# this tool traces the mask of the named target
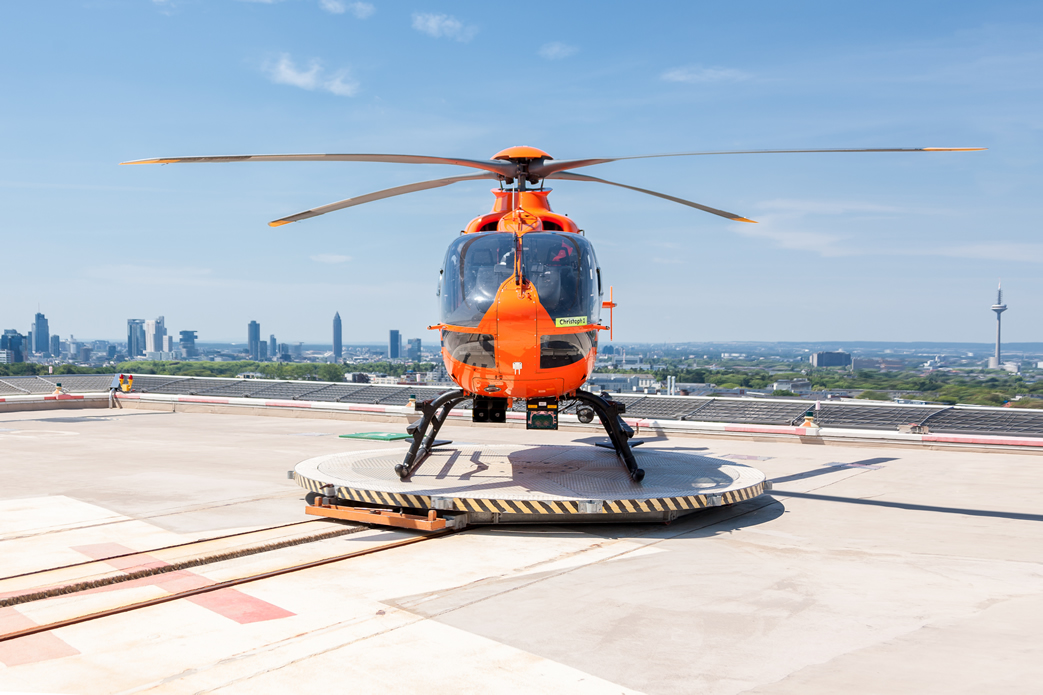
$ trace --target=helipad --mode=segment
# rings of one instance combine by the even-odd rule
[[[294,478],[301,486],[318,493],[331,484],[340,499],[414,509],[435,509],[468,513],[468,523],[513,523],[548,520],[568,514],[568,521],[668,521],[699,509],[728,505],[758,496],[765,490],[765,475],[750,466],[681,451],[635,449],[635,454],[647,477],[639,484],[630,479],[612,451],[594,446],[530,446],[514,444],[464,444],[437,448],[410,478],[402,482],[393,470],[396,463],[400,463],[407,449],[382,449],[333,454],[307,460],[295,466]]]
[[[666,432],[634,450],[648,472],[640,488],[646,495],[662,482],[650,460],[708,461],[722,467],[753,465],[772,481],[772,490],[747,501],[693,512],[670,523],[576,524],[582,515],[554,514],[538,525],[487,524],[443,534],[329,521],[305,514],[304,490],[285,474],[299,462],[371,458],[384,451],[392,465],[352,474],[372,492],[469,486],[492,499],[508,499],[493,467],[523,451],[590,453],[589,470],[626,480],[609,450],[594,449],[590,429],[541,432],[449,421],[440,434],[455,443],[422,464],[409,483],[394,480],[403,443],[339,438],[393,427],[370,420],[333,420],[305,408],[306,418],[176,410],[0,411],[0,580],[0,693],[246,693],[262,695],[350,688],[352,692],[499,693],[832,695],[836,693],[1036,693],[1043,678],[1038,625],[1043,624],[1043,472],[1036,449],[972,451],[896,445],[911,436],[897,432],[839,447],[813,439],[713,438]],[[552,456],[537,479],[561,480]],[[529,463],[510,484],[532,488]],[[129,581],[87,587],[122,573]],[[16,595],[40,591],[46,596],[15,602]],[[84,589],[66,593],[49,590],[56,584]]]

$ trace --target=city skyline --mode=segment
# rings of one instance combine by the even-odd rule
[[[153,320],[125,319],[127,328],[125,341],[130,356],[143,355],[149,343],[146,334],[150,323],[159,328],[161,338],[167,338],[169,348],[174,345],[173,330],[167,331],[165,315]],[[978,343],[988,331],[994,331],[997,359],[1000,351],[1000,314],[1008,308],[1002,304],[1003,291],[1001,282],[997,291],[997,304],[990,307],[996,314],[996,327],[991,327],[983,321],[979,321],[977,340],[940,340],[923,338],[908,340],[882,340],[866,338],[861,342],[896,342]],[[246,339],[231,337],[211,337],[201,340],[199,344],[246,344],[253,355],[254,350],[249,347],[253,338],[257,340],[256,352],[259,356],[262,349],[273,356],[277,351],[274,333],[267,341],[260,339],[260,323],[254,320],[247,322]],[[859,342],[860,339],[848,340],[833,338],[782,340],[758,339],[746,340],[730,338],[722,338],[698,340],[644,340],[639,339],[626,341],[617,340],[618,343],[706,343],[719,342],[778,343],[811,341],[820,343],[837,342]],[[330,344],[336,357],[338,342],[343,346],[342,325],[339,311],[334,311],[332,340],[328,341],[315,335],[290,342],[314,345]],[[52,321],[42,312],[37,312],[24,334],[13,321],[3,319],[5,314],[0,314],[0,328],[8,327],[33,340],[34,352],[37,344],[34,330],[39,320],[43,320],[43,325],[46,329]],[[356,345],[389,345],[389,340],[371,337],[352,341]],[[406,338],[406,333],[397,329],[386,329],[397,335],[400,345],[398,352],[406,351],[406,341],[412,342],[414,338]],[[114,337],[88,336],[81,341],[94,341],[125,342]],[[1005,341],[1012,344],[1043,342],[1042,334],[1036,340],[1014,339]],[[438,332],[425,330],[415,338],[423,341],[423,333],[431,333],[431,340],[440,340]],[[980,317],[980,309],[972,306],[968,311]],[[257,335],[253,337],[251,332],[253,324],[257,324]],[[602,316],[603,322],[608,325],[608,316]],[[201,331],[192,329],[192,333],[197,334]],[[139,351],[135,352],[137,344],[141,346]],[[1015,323],[1015,335],[1019,333]],[[259,343],[269,343],[262,347]]]

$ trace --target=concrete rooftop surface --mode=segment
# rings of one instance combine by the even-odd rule
[[[118,555],[164,548],[305,521],[303,493],[285,474],[302,460],[332,453],[379,448],[405,450],[404,443],[340,439],[339,434],[405,427],[358,421],[138,410],[0,412],[0,579],[0,635],[198,587],[363,550],[375,552],[0,642],[0,693],[185,693],[392,692],[457,693],[930,693],[1039,692],[1043,681],[1043,458],[1025,453],[834,446],[751,440],[664,436],[641,447],[692,453],[756,467],[773,480],[773,491],[736,505],[700,511],[665,524],[486,526],[381,550],[390,543],[423,535],[314,520],[322,538],[71,594],[8,605],[2,601],[52,567],[84,577]],[[439,436],[459,442],[590,445],[590,433],[461,426],[448,423]]]

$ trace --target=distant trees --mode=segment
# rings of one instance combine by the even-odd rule
[[[320,381],[338,382],[343,381],[344,375],[343,368],[337,364],[324,364],[319,367],[318,373],[318,377]]]

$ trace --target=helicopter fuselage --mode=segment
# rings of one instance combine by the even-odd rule
[[[601,274],[592,246],[571,218],[552,212],[547,200],[550,190],[493,190],[496,200],[492,212],[474,219],[448,249],[440,274],[438,293],[441,307],[440,329],[443,361],[451,378],[467,393],[494,398],[517,398],[560,397],[574,392],[588,379],[594,368],[599,331],[608,328],[600,323],[603,292]]]

